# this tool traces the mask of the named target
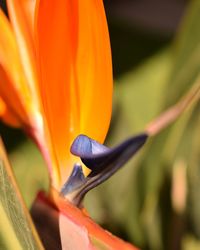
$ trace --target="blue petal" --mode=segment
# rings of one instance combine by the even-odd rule
[[[147,134],[143,133],[125,140],[124,142],[117,146],[112,149],[108,148],[94,140],[84,135],[79,135],[74,141],[71,147],[71,153],[75,155],[80,157],[82,161],[86,166],[92,170],[90,174],[85,178],[82,170],[82,166],[75,164],[74,168],[70,177],[62,189],[61,193],[66,196],[70,193],[70,197],[73,197],[73,203],[78,206],[80,205],[83,198],[86,193],[93,188],[97,186],[109,178],[129,160],[144,144],[148,138]]]
[[[79,156],[84,164],[89,168],[92,170],[92,174],[101,172],[104,169],[108,167],[108,165],[117,163],[118,166],[123,164],[133,155],[134,155],[145,142],[147,138],[147,134],[141,134],[134,137],[128,139],[119,145],[112,149],[110,149],[88,137],[83,135],[79,135],[75,140],[71,147],[71,152],[77,156]]]
[[[82,169],[81,165],[77,164],[75,164],[71,174],[69,178],[65,184],[63,186],[61,190],[61,194],[65,195],[72,192],[80,187],[86,183],[86,180],[84,175]]]
[[[70,148],[71,153],[77,156],[82,157],[89,157],[95,155],[100,154],[109,150],[109,148],[108,148],[94,140],[85,135],[78,135],[71,146],[71,150]]]

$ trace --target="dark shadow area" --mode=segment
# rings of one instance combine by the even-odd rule
[[[21,143],[27,138],[21,130],[9,127],[0,122],[0,135],[2,138],[4,143],[7,150],[7,151],[11,151],[15,149],[15,147],[19,146],[19,143]]]
[[[6,4],[5,0],[0,0],[0,6],[6,14],[7,16],[7,11]]]
[[[118,0],[104,0],[104,3],[107,17],[110,35],[112,51],[113,63],[114,78],[117,78],[128,71],[132,70],[146,59],[168,44],[174,37],[176,33],[183,15],[187,6],[188,2],[184,0],[161,0],[163,1],[155,0],[126,0],[122,1]]]
[[[36,199],[31,209],[31,215],[35,225],[38,231],[42,243],[46,250],[60,250],[62,249],[61,245],[61,241],[59,231],[59,216],[58,211],[51,207],[41,200],[40,199]]]
[[[172,40],[172,36],[170,37],[164,37],[157,33],[154,33],[148,30],[141,29],[133,25],[130,26],[126,23],[115,22],[108,19],[108,23],[109,27],[111,43],[113,64],[113,68],[114,78],[118,78],[121,75],[131,70],[138,65],[144,61],[144,60],[152,55],[168,44]]]

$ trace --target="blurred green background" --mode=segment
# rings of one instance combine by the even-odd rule
[[[176,250],[174,249],[193,250],[200,249],[200,144],[200,128],[199,103],[198,103],[182,115],[175,123],[155,137],[149,140],[141,152],[113,177],[108,181],[87,195],[85,204],[91,215],[97,222],[115,234],[145,249],[160,250],[165,249]],[[113,58],[114,84],[113,116],[108,136],[105,144],[112,147],[129,136],[142,131],[149,122],[169,106],[177,102],[180,98],[194,83],[200,72],[200,30],[199,26],[200,14],[200,1],[196,0],[191,1],[171,0],[162,1],[154,0],[135,0],[113,1],[105,1],[110,34]],[[9,153],[9,157],[21,190],[27,205],[30,207],[38,190],[48,188],[48,179],[46,170],[41,156],[32,142],[25,137],[21,131],[11,129],[0,123],[0,132]]]

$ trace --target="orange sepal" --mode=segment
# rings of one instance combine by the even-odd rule
[[[56,2],[52,0],[38,1],[36,8],[36,40],[37,54],[39,61],[41,76],[41,82],[40,87],[47,124],[47,129],[50,135],[52,147],[54,151],[57,162],[57,172],[61,179],[60,183],[55,186],[62,186],[71,172],[73,167],[74,158],[70,154],[70,145],[77,135],[81,133],[85,134],[101,142],[105,139],[109,124],[111,115],[112,99],[112,76],[111,55],[109,39],[106,20],[102,0],[88,0],[82,1],[78,0],[70,1],[61,0]]]
[[[43,103],[46,124],[46,128],[52,160],[56,163],[53,166],[53,172],[52,179],[54,187],[59,189],[66,180],[70,173],[72,168],[69,150],[71,141],[70,134],[74,134],[78,123],[78,118],[75,123],[76,109],[76,105],[71,106],[71,101],[75,97],[70,95],[70,88],[73,87],[72,60],[71,50],[70,27],[69,18],[70,14],[66,9],[66,5],[70,5],[69,1],[62,0],[58,1],[48,0],[42,0],[36,6],[36,39],[37,55],[41,74],[40,83],[40,90]],[[64,169],[65,170],[65,174],[59,172]]]

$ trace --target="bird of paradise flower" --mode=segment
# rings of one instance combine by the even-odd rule
[[[87,228],[88,239],[92,236],[99,239],[114,249],[136,249],[101,230],[87,217],[83,216],[82,211],[76,208],[72,204],[81,207],[84,195],[92,188],[100,184],[112,175],[133,155],[137,152],[146,141],[148,136],[156,135],[161,130],[171,123],[192,103],[199,98],[199,81],[183,99],[147,126],[145,132],[129,139],[112,149],[102,145],[106,136],[111,118],[112,104],[112,90],[113,86],[110,42],[105,14],[102,0],[61,0],[57,1],[49,0],[7,0],[9,20],[0,8],[0,117],[6,123],[15,127],[20,127],[36,142],[46,161],[50,176],[51,190],[55,190],[59,194],[54,201],[53,209],[58,208],[60,220],[71,231],[71,217],[80,228]],[[66,227],[64,227],[62,240],[65,244]],[[46,203],[49,205],[49,196]],[[71,202],[66,201],[63,196]],[[62,226],[60,231],[62,237]]]
[[[51,181],[51,186],[70,198],[69,193],[73,193],[71,200],[76,200],[75,204],[79,204],[86,191],[108,178],[145,142],[147,136],[145,134],[126,142],[113,150],[107,148],[100,144],[104,141],[110,123],[112,104],[112,90],[113,86],[112,73],[111,52],[107,25],[102,0],[81,0],[71,1],[61,0],[56,2],[47,0],[33,1],[7,0],[7,4],[10,22],[1,9],[0,11],[0,113],[3,121],[13,126],[21,127],[32,137],[39,147],[47,163]],[[74,140],[72,147],[70,153],[70,146]],[[120,158],[120,164],[115,162]]]
[[[76,136],[81,133],[86,134],[103,143],[110,120],[112,100],[112,74],[109,38],[102,1],[28,1],[7,1],[10,23],[0,10],[0,22],[1,26],[0,43],[1,116],[5,122],[15,126],[21,126],[33,137],[40,147],[47,160],[53,186],[58,189],[62,186],[73,166],[74,158],[69,152],[70,145]]]

